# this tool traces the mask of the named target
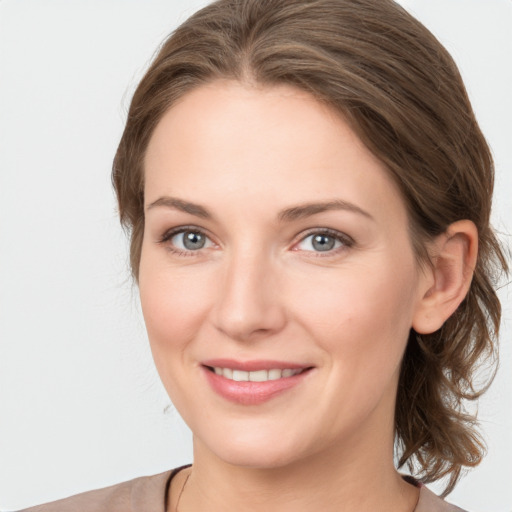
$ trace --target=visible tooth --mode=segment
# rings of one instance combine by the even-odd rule
[[[221,375],[228,379],[236,381],[241,381],[264,382],[268,380],[276,380],[282,378],[288,378],[301,373],[302,369],[276,369],[252,371],[251,372],[239,370],[234,370],[230,368],[213,367],[214,372],[218,375]]]
[[[268,374],[267,370],[262,370],[258,371],[253,371],[249,372],[249,380],[255,382],[263,382],[267,380],[268,380]]]
[[[282,371],[279,369],[272,369],[268,371],[268,379],[271,380],[276,380],[282,377]]]
[[[249,381],[249,372],[245,371],[237,370],[233,370],[232,380],[237,381]]]

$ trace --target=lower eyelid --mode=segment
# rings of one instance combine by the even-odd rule
[[[211,241],[211,238],[203,230],[196,228],[192,226],[188,227],[189,226],[183,226],[185,227],[174,228],[167,231],[158,238],[160,242],[164,243],[170,240],[175,236],[179,234],[184,233],[188,231],[198,233],[202,235],[206,238]]]
[[[216,243],[212,239],[204,230],[194,226],[180,226],[168,230],[156,240],[156,243],[163,246],[167,252],[178,257],[198,257],[204,254],[204,250],[209,250],[216,247]],[[180,247],[171,242],[173,238],[187,232],[191,232],[200,234],[206,238],[205,246],[197,249],[188,249],[185,247]]]
[[[308,233],[301,238],[294,246],[295,247],[306,240],[310,237],[317,235],[325,235],[332,238],[337,242],[338,242],[342,245],[327,251],[324,252],[333,254],[332,253],[344,247],[348,248],[354,245],[353,239],[348,236],[342,233],[329,230],[319,230]],[[322,251],[312,251],[304,251],[307,252],[312,252],[321,253]]]

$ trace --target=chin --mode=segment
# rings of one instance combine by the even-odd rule
[[[295,438],[290,432],[284,437],[281,431],[277,434],[271,430],[242,428],[235,431],[228,429],[224,430],[222,436],[211,436],[212,432],[210,431],[204,441],[194,440],[194,448],[211,452],[216,457],[228,464],[241,467],[260,469],[269,469],[287,466],[308,455],[308,450],[304,443],[304,436],[300,436],[300,440]]]

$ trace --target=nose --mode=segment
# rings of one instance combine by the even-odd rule
[[[286,313],[279,287],[279,278],[277,269],[273,269],[269,258],[259,254],[240,254],[232,256],[223,273],[223,278],[219,284],[219,293],[214,312],[214,322],[217,329],[230,338],[240,341],[250,341],[275,334],[283,328],[286,322]]]

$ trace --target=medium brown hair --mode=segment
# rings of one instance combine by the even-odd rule
[[[136,90],[130,106],[126,126],[114,160],[113,181],[118,198],[121,221],[131,232],[131,267],[137,280],[144,227],[144,155],[150,138],[161,117],[181,96],[201,85],[221,78],[268,86],[287,84],[304,90],[342,115],[370,150],[385,164],[401,190],[409,214],[411,239],[419,261],[426,261],[426,242],[445,231],[449,223],[468,218],[479,228],[479,255],[469,293],[458,309],[437,332],[427,335],[411,333],[402,365],[395,418],[399,467],[407,463],[426,482],[448,476],[445,494],[452,490],[463,468],[479,464],[485,447],[476,429],[475,417],[465,412],[464,401],[477,399],[488,384],[476,385],[475,372],[484,359],[493,362],[496,358],[496,341],[500,320],[500,304],[494,289],[497,275],[508,267],[489,223],[494,174],[491,153],[478,126],[459,72],[450,55],[428,30],[392,0],[220,0],[195,13],[166,40]]]

